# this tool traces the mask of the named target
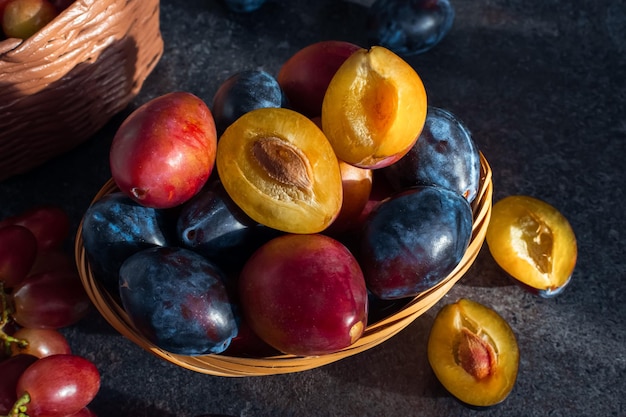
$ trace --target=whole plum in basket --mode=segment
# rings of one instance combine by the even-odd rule
[[[398,161],[382,170],[388,182],[397,190],[417,185],[436,185],[444,187],[461,194],[471,203],[477,195],[480,181],[480,154],[468,128],[453,114],[447,110],[435,107],[429,106],[424,127],[418,139],[409,152]]]
[[[205,102],[191,93],[183,92],[173,92],[153,99],[138,108],[126,118],[115,134],[110,149],[110,167],[112,176],[120,190],[136,201],[146,206],[158,208],[168,208],[177,206],[188,200],[202,188],[208,179],[214,167],[217,142],[216,130],[212,114]]]
[[[219,180],[213,180],[195,196],[181,207],[176,224],[178,238],[182,245],[201,254],[221,267],[225,272],[238,271],[241,267],[242,261],[246,259],[259,247],[271,239],[284,233],[260,224],[249,217],[234,203]]]
[[[239,279],[239,293],[243,315],[252,330],[266,342],[282,352],[297,355],[320,355],[334,352],[351,345],[361,336],[366,326],[368,310],[367,291],[360,266],[349,250],[335,239],[319,234],[289,234],[274,239],[258,249],[246,263]]]
[[[472,210],[466,199],[459,194],[445,188],[432,186],[420,186],[406,190],[382,202],[366,219],[359,250],[359,259],[369,290],[381,299],[392,299],[409,297],[433,287],[445,278],[460,262],[469,244],[472,232]]]
[[[123,193],[118,191],[104,196],[89,207],[83,217],[82,232],[83,244],[92,270],[97,279],[114,297],[118,296],[119,269],[123,262],[134,253],[151,247],[172,245],[175,241],[174,227],[171,223],[170,216],[165,210],[146,207],[138,203]]]
[[[220,84],[213,98],[211,107],[216,126],[218,137],[223,133],[226,128],[242,115],[257,108],[276,107],[285,107],[286,99],[276,78],[264,70],[245,70],[233,74]]]
[[[123,307],[138,330],[156,345],[173,353],[188,355],[195,355],[211,353],[220,353],[226,349],[233,337],[237,336],[237,325],[232,304],[224,283],[226,279],[222,271],[202,256],[186,249],[157,247],[138,252],[127,259],[120,268],[120,294]]]

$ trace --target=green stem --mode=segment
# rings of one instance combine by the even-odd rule
[[[1,417],[29,417],[27,413],[27,406],[30,402],[30,396],[26,391],[22,396],[18,398],[9,412],[8,416],[0,416]]]
[[[0,317],[0,339],[7,354],[11,354],[11,343],[16,343],[20,349],[24,349],[29,343],[25,340],[16,338],[9,335],[4,331],[5,326],[11,321],[11,309],[9,303],[7,299],[7,295],[4,290],[4,285],[2,281],[0,281],[0,309],[2,313]]]

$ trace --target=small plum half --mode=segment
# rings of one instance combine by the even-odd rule
[[[553,206],[534,197],[519,195],[505,197],[494,204],[486,238],[489,250],[497,264],[525,289],[544,298],[550,298],[560,294],[570,281],[577,261],[577,244],[575,234],[568,220]]]
[[[429,362],[437,378],[447,390],[459,400],[469,405],[481,407],[491,406],[502,402],[509,394],[513,388],[517,378],[519,359],[519,351],[515,334],[507,322],[494,310],[480,303],[467,299],[446,305],[438,312],[429,335],[427,351]]]

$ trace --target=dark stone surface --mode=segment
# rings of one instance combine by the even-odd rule
[[[578,237],[579,257],[571,284],[559,297],[549,300],[535,298],[510,282],[484,247],[474,266],[440,303],[390,340],[366,352],[314,370],[288,375],[246,378],[215,377],[183,369],[152,356],[114,331],[95,311],[79,324],[64,330],[75,352],[95,361],[102,374],[102,389],[90,407],[101,417],[121,416],[188,417],[211,413],[238,416],[578,416],[626,416],[626,308],[625,213],[626,67],[626,4],[621,0],[568,1],[456,0],[456,22],[447,37],[431,51],[407,59],[422,76],[432,105],[449,109],[465,122],[494,170],[494,201],[511,194],[529,194],[553,204],[569,219]],[[189,90],[209,102],[219,83],[236,70],[260,68],[276,74],[282,62],[300,48],[321,39],[338,39],[364,44],[364,4],[335,1],[271,0],[255,13],[237,15],[226,11],[218,1],[189,0],[184,2],[162,0],[161,9],[165,54],[132,106],[114,119],[89,142],[29,173],[0,182],[0,216],[6,216],[40,203],[57,203],[69,211],[74,232],[91,199],[109,177],[108,146],[117,127],[129,110],[153,97],[175,90]],[[442,305],[465,296],[493,307],[511,324],[518,338],[522,358],[517,383],[507,401],[486,410],[473,410],[457,402],[439,385],[426,360],[425,345],[434,314]]]

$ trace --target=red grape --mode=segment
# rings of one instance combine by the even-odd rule
[[[70,346],[64,335],[55,329],[25,328],[21,328],[14,333],[12,337],[21,341],[26,341],[25,345],[17,342],[11,343],[11,349],[14,354],[28,354],[36,357],[41,358],[55,354],[71,354]]]
[[[80,411],[90,403],[99,391],[100,385],[100,374],[94,363],[87,359],[77,355],[67,354],[60,354],[39,359],[26,369],[17,382],[16,393],[18,398],[22,399],[26,408],[26,414],[31,417],[38,417],[47,415],[62,416],[69,416]]]
[[[68,214],[62,208],[51,205],[41,205],[27,210],[15,216],[7,218],[0,222],[0,226],[12,224],[20,225],[29,229],[36,236],[39,249],[59,248],[69,235],[70,223]]]
[[[0,415],[7,415],[17,400],[16,389],[17,383],[20,377],[25,370],[39,358],[30,355],[20,354],[7,359],[0,362]]]
[[[14,309],[13,318],[21,327],[38,328],[59,328],[68,326],[77,322],[86,314],[90,306],[90,301],[80,281],[76,271],[72,272],[57,270],[38,274],[27,277],[14,290],[12,294]]]
[[[74,271],[76,270],[76,265],[72,256],[68,253],[61,249],[56,248],[54,249],[39,251],[32,267],[28,275],[33,275],[41,273],[59,270]]]
[[[25,278],[33,265],[37,254],[37,240],[33,233],[25,227],[18,225],[8,225],[0,228],[0,279],[3,283],[5,288],[12,288]]]

